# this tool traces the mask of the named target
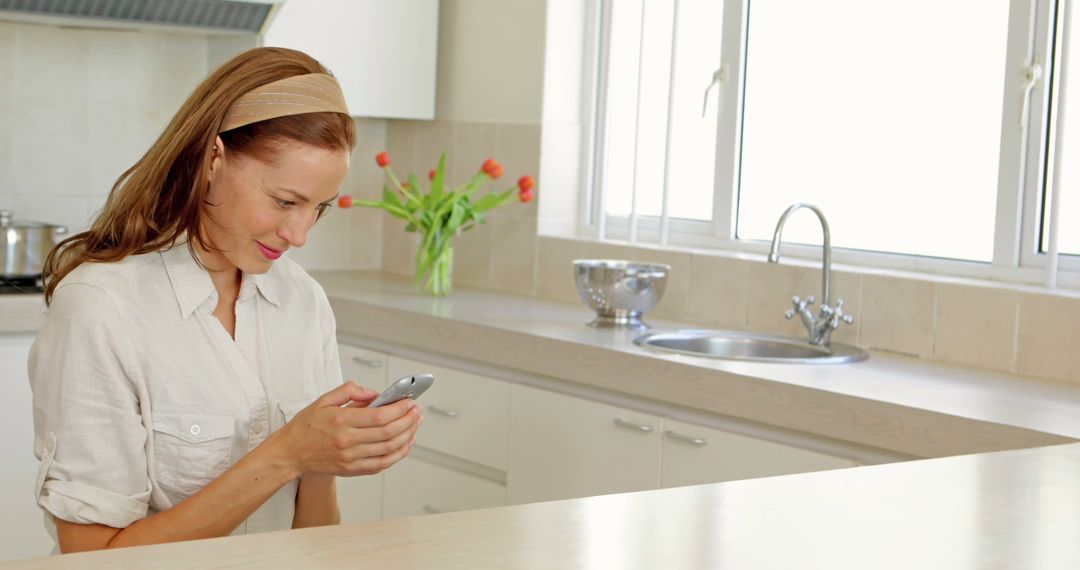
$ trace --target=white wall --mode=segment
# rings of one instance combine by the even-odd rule
[[[0,22],[0,208],[13,210],[17,220],[34,220],[67,225],[72,232],[84,231],[102,206],[116,178],[148,149],[193,88],[208,74],[208,56],[223,57],[210,51],[210,41],[199,35],[77,29]],[[304,249],[289,254],[308,269],[362,269],[379,267],[381,224],[379,217],[355,211],[334,211],[317,226]],[[370,158],[386,144],[386,121],[357,121],[360,138],[343,192],[357,194],[381,187],[379,172]]]

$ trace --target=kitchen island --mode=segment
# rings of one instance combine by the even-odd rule
[[[1005,568],[1050,570],[1080,567],[1080,444],[1062,445],[716,484],[576,499],[356,524],[71,555],[0,564],[0,568],[34,568],[43,570],[141,568],[285,568],[474,569],[478,568],[615,569],[751,568],[755,569],[946,568],[951,570]]]
[[[5,567],[58,568],[211,568],[215,567],[530,568],[1080,568],[1080,442],[1080,386],[875,352],[868,362],[839,366],[769,364],[722,361],[643,349],[631,343],[635,333],[586,328],[591,312],[586,307],[461,287],[450,298],[434,299],[413,293],[410,279],[376,272],[327,272],[314,274],[326,290],[336,314],[340,341],[396,354],[423,354],[426,361],[481,373],[496,370],[504,381],[622,402],[631,407],[663,406],[666,411],[717,417],[799,434],[848,446],[881,450],[905,458],[936,458],[822,472],[548,502],[323,528],[22,561]],[[673,328],[693,325],[650,318],[654,327]],[[33,316],[31,301],[24,300],[22,315]]]

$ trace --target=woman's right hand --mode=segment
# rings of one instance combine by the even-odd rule
[[[415,434],[422,420],[419,408],[412,399],[404,399],[392,404],[377,408],[365,407],[376,397],[375,393],[350,381],[324,395],[295,415],[292,420],[270,437],[276,441],[277,452],[300,474],[311,472],[344,476],[368,475],[377,473],[391,466],[406,456],[415,440]]]

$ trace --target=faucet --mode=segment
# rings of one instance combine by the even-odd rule
[[[809,308],[816,300],[812,295],[803,300],[796,296],[792,298],[793,308],[786,311],[785,318],[790,320],[798,313],[809,335],[809,342],[814,345],[825,347],[829,345],[832,332],[838,328],[841,322],[852,324],[855,317],[843,312],[843,299],[837,299],[835,307],[831,303],[831,242],[829,226],[822,211],[814,205],[796,202],[785,210],[777,223],[768,257],[769,263],[778,263],[781,235],[787,219],[794,211],[804,208],[814,211],[821,223],[823,232],[822,279],[822,303],[819,316],[815,317]]]

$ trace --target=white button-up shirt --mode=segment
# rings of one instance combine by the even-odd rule
[[[41,463],[35,491],[51,534],[56,535],[50,514],[74,523],[98,523],[119,528],[178,504],[209,483],[320,395],[342,383],[333,315],[323,288],[287,257],[277,260],[266,275],[243,275],[235,312],[235,341],[212,313],[219,299],[208,272],[198,265],[184,242],[169,250],[132,256],[115,263],[84,263],[67,275],[56,289],[47,318],[30,352],[29,373],[33,396],[35,433],[34,451]],[[293,481],[281,488],[233,533],[238,534],[291,528],[299,481]]]

